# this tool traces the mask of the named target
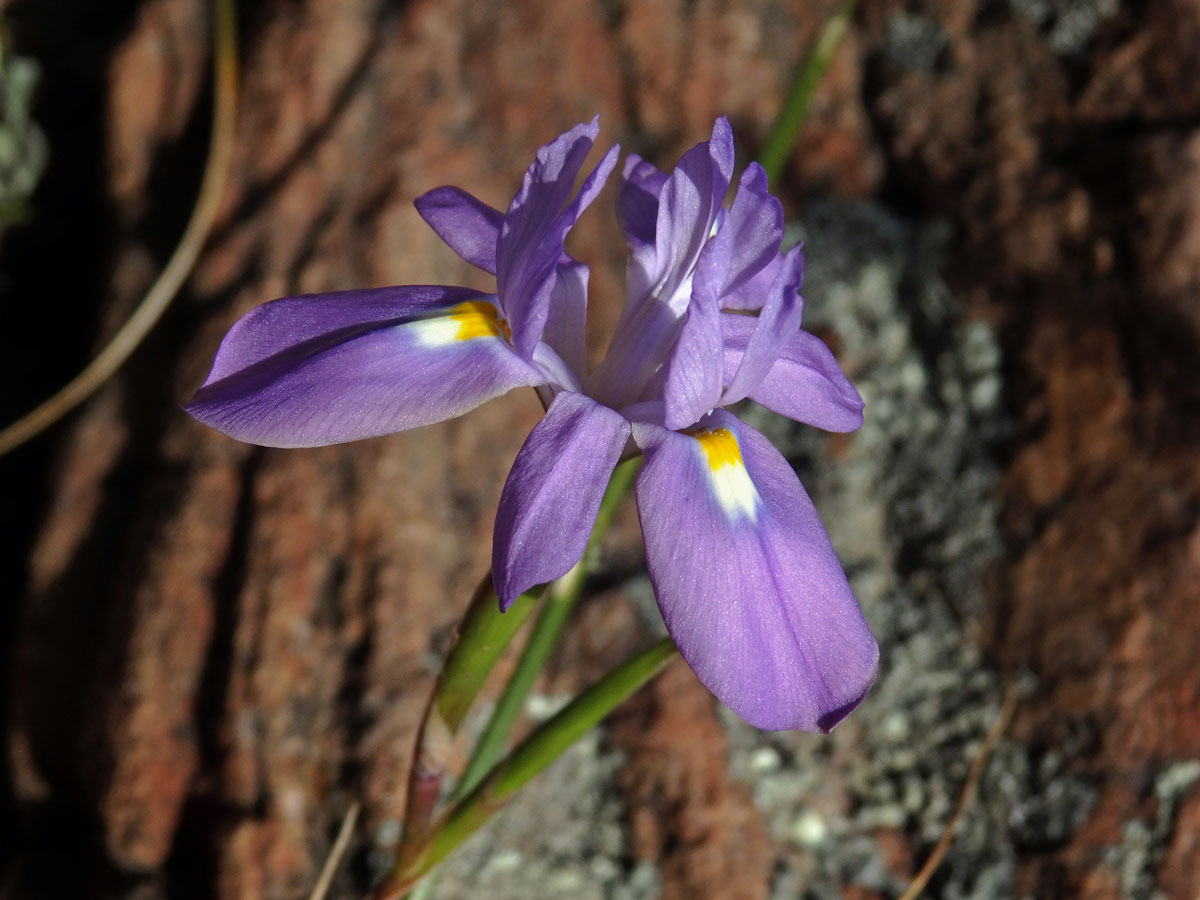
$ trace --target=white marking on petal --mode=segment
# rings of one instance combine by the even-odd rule
[[[432,347],[442,347],[481,337],[499,337],[505,340],[511,338],[508,326],[495,305],[487,301],[467,301],[450,308],[441,314],[408,322],[399,327],[409,329],[421,344]]]
[[[729,519],[747,518],[752,522],[756,521],[760,497],[745,467],[736,436],[726,428],[684,432],[694,439],[701,450],[715,497]]]
[[[448,316],[440,316],[435,318],[421,319],[406,323],[398,327],[406,330],[415,337],[420,344],[427,347],[442,347],[451,345],[458,342],[459,324]]]

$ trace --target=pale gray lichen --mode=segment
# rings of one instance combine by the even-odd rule
[[[1009,0],[1014,11],[1033,24],[1045,37],[1050,46],[1057,52],[1064,55],[1079,55],[1086,49],[1104,22],[1118,11],[1120,4],[1119,0]]]
[[[621,754],[604,746],[601,733],[595,729],[567,750],[548,770],[524,788],[513,802],[452,856],[440,871],[434,896],[443,900],[462,900],[486,896],[492,900],[526,900],[530,897],[571,900],[649,900],[659,895],[660,883],[655,866],[631,864],[622,802],[616,787],[616,776],[625,761]],[[562,705],[555,700],[543,698],[534,704],[535,708]]]
[[[935,19],[904,11],[891,14],[886,21],[882,46],[886,54],[908,70],[933,71],[949,46],[949,38]]]
[[[1157,801],[1156,811],[1152,822],[1135,819],[1123,823],[1121,843],[1106,849],[1103,858],[1105,864],[1116,871],[1122,894],[1128,900],[1169,900],[1164,894],[1156,889],[1155,876],[1161,863],[1172,834],[1178,806],[1200,781],[1200,760],[1169,762],[1160,768],[1154,780],[1154,791]]]
[[[988,325],[968,320],[938,274],[945,231],[908,225],[875,205],[811,207],[804,217],[807,255],[806,326],[833,335],[837,356],[867,401],[866,424],[851,437],[830,440],[772,416],[747,415],[794,458],[826,524],[881,648],[881,676],[863,706],[831,737],[759,733],[728,716],[734,771],[749,783],[782,852],[773,897],[834,898],[850,883],[889,894],[903,890],[906,878],[889,868],[873,835],[882,828],[902,831],[920,859],[934,845],[949,819],[979,744],[998,713],[1004,688],[1000,675],[987,665],[971,635],[985,612],[984,573],[1002,549],[996,519],[997,452],[1009,425],[1002,405],[1001,354]],[[1002,742],[979,787],[978,797],[927,897],[983,899],[1011,897],[1017,849],[1064,840],[1081,822],[1095,797],[1089,786],[1063,773],[1060,759],[1034,757],[1014,744]],[[782,760],[778,767],[762,767],[766,747]]]
[[[45,169],[48,153],[45,137],[32,116],[33,97],[40,75],[40,67],[34,59],[16,55],[12,50],[4,23],[0,18],[0,226],[23,219],[27,212],[27,205]]]

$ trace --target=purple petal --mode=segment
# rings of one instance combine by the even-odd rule
[[[650,301],[626,304],[606,355],[589,379],[590,392],[604,403],[618,409],[646,398],[647,388],[663,376],[662,367],[669,352],[679,336],[682,323],[681,313],[664,303]]]
[[[647,425],[635,425],[635,437],[646,450],[646,463],[637,483],[637,499],[651,578],[669,634],[701,681],[739,716],[759,728],[828,731],[859,704],[875,678],[879,652],[815,510],[794,472],[766,438],[725,412],[718,412],[704,422],[705,431],[694,436]]]
[[[657,252],[654,283],[660,298],[668,301],[690,273],[709,238],[729,185],[732,174],[734,154],[732,132],[727,119],[720,117],[715,123],[711,140],[697,145],[683,156],[669,177],[661,192],[656,227],[656,244]]]
[[[721,204],[729,184],[733,163],[732,131],[723,117],[715,122],[711,141],[698,144],[685,154],[661,188],[655,227],[655,245],[634,244],[628,273],[627,300],[607,354],[590,380],[594,391],[602,400],[617,409],[643,399],[652,378],[663,379],[661,370],[678,338],[692,294],[691,282],[694,268],[721,211]],[[643,222],[634,226],[644,234],[648,226]],[[644,174],[645,180],[653,182],[652,176]]]
[[[504,215],[458,187],[439,187],[415,199],[414,204],[422,217],[446,244],[466,261],[492,274],[497,272],[497,244]]]
[[[426,315],[457,304],[486,297],[483,293],[465,288],[438,286],[397,286],[304,295],[275,300],[256,307],[236,322],[222,342],[205,385],[209,384],[305,342],[346,330],[397,322],[417,316]]]
[[[762,308],[778,275],[783,259],[783,254],[776,254],[765,266],[739,287],[722,297],[721,308],[729,310],[757,311]]]
[[[803,280],[804,261],[801,248],[799,244],[787,253],[777,272],[777,277],[758,316],[751,320],[755,326],[749,337],[740,363],[719,403],[724,406],[745,398],[762,382],[783,350],[800,328],[803,306],[799,291]],[[746,320],[744,316],[726,315],[723,321]]]
[[[864,401],[842,371],[829,348],[817,336],[799,329],[759,384],[749,393],[749,397],[769,409],[796,421],[834,432],[851,432],[862,426]],[[734,378],[756,324],[754,317],[727,314],[722,320],[725,343],[724,356],[726,379]]]
[[[589,268],[586,264],[572,262],[559,265],[556,270],[556,276],[541,341],[551,347],[576,374],[587,373],[586,342],[586,314]]]
[[[678,340],[668,361],[663,393],[665,408],[665,426],[670,429],[679,429],[691,425],[719,404],[722,391],[723,369],[721,314],[719,308],[719,295],[728,270],[732,248],[731,243],[710,241],[700,256],[694,278],[690,301]]]
[[[371,302],[368,291],[338,294],[282,300],[254,310],[235,326],[222,344],[212,374],[185,409],[197,419],[239,440],[270,446],[293,447],[337,443],[409,429],[457,416],[514,387],[538,385],[546,379],[539,369],[519,358],[505,339],[494,297],[459,288],[397,288],[377,293],[393,297],[393,303]],[[419,303],[394,302],[396,297],[423,300]],[[438,307],[429,302],[440,293]]]
[[[777,256],[783,235],[783,211],[780,202],[768,193],[766,174],[758,163],[752,163],[743,174],[733,203],[711,245],[729,244],[729,263],[721,294],[734,293]]]
[[[636,154],[628,154],[618,186],[616,202],[618,220],[630,243],[654,244],[659,204],[659,198],[668,176]]]
[[[579,393],[559,393],[522,447],[505,484],[498,509],[493,546],[493,576],[502,609],[506,609],[523,591],[566,574],[581,559],[609,479],[629,436],[631,426],[621,415]]]
[[[497,247],[498,294],[513,331],[513,344],[524,357],[530,358],[545,325],[556,280],[556,268],[563,259],[565,237],[582,212],[600,190],[616,162],[618,148],[612,148],[585,181],[574,201],[567,205],[577,175],[599,131],[595,118],[589,125],[580,125],[543,147],[528,170],[521,190],[513,200],[504,218]]]

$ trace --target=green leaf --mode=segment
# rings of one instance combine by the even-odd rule
[[[668,639],[663,639],[615,669],[578,696],[566,707],[540,727],[499,764],[475,790],[451,808],[405,872],[398,874],[396,883],[406,886],[411,885],[446,857],[505,804],[513,794],[563,753],[566,749],[666,666],[676,655],[675,645]]]
[[[797,71],[784,105],[763,145],[758,161],[766,172],[769,183],[774,184],[790,154],[797,134],[807,115],[812,97],[828,69],[849,25],[857,0],[843,0],[837,11],[822,28],[813,47]]]
[[[462,623],[458,637],[445,663],[434,697],[435,708],[452,734],[457,733],[463,719],[481,690],[499,657],[533,610],[543,589],[539,588],[521,595],[506,612],[501,613],[490,573],[477,589]]]

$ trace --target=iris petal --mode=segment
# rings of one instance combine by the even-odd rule
[[[617,409],[643,399],[652,378],[663,379],[662,369],[683,325],[691,298],[693,273],[719,215],[733,170],[733,139],[727,119],[717,119],[711,139],[690,149],[658,189],[659,177],[644,164],[626,165],[626,188],[643,192],[633,203],[628,195],[623,215],[629,216],[634,238],[629,272],[627,300],[607,354],[589,381],[597,395]],[[640,239],[651,232],[647,217],[650,206],[650,191],[659,189],[653,247]],[[692,327],[703,331],[702,340],[711,337],[712,325],[706,320]]]
[[[729,260],[720,292],[722,296],[736,292],[777,256],[783,235],[783,210],[779,201],[768,193],[767,177],[763,169],[756,163],[751,163],[743,173],[733,202],[716,235],[711,241],[712,245],[728,244]]]
[[[668,631],[701,681],[739,716],[759,728],[828,731],[858,705],[874,680],[879,652],[815,510],[791,467],[764,437],[729,414],[720,411],[705,419],[693,434],[674,432],[651,425],[635,425],[634,437],[646,452],[646,463],[637,483],[637,499],[651,578]]]
[[[690,425],[718,404],[722,390],[722,338],[719,296],[728,271],[732,248],[728,241],[719,242],[714,238],[701,252],[694,277],[690,299],[678,340],[670,352],[663,391],[666,428],[677,429]]]
[[[668,302],[694,267],[701,251],[708,240],[726,194],[732,174],[734,157],[732,132],[727,120],[723,117],[716,121],[710,141],[699,144],[684,154],[666,182],[661,192],[656,229],[657,254],[654,280],[656,293]]]
[[[630,243],[654,244],[658,213],[659,197],[669,176],[636,154],[631,153],[627,157],[617,191],[616,207],[619,222]]]
[[[430,227],[464,260],[492,274],[497,272],[497,245],[503,214],[459,188],[448,186],[434,189],[417,198],[414,202],[418,212]]]
[[[589,124],[577,126],[540,149],[534,162],[527,171],[523,184],[504,217],[497,246],[497,281],[501,304],[513,327],[513,344],[524,357],[530,357],[545,325],[556,280],[556,268],[564,259],[564,239],[582,212],[600,190],[615,164],[619,148],[613,146],[588,177],[573,201],[568,203],[576,177],[598,134],[598,125],[595,119]]]
[[[493,547],[493,577],[502,608],[507,608],[523,591],[566,574],[581,559],[609,479],[629,438],[630,426],[623,416],[579,393],[558,393],[544,417],[532,431],[518,455],[503,490],[497,515]]]
[[[799,293],[803,276],[803,257],[801,248],[798,244],[784,256],[775,280],[757,317],[748,319],[742,316],[727,315],[721,320],[736,327],[747,320],[755,323],[746,343],[742,357],[720,401],[720,405],[725,406],[743,399],[759,386],[801,326],[803,303]]]
[[[395,288],[380,292],[357,292],[285,299],[257,308],[240,321],[225,338],[209,378],[185,408],[193,417],[239,440],[276,447],[315,446],[354,440],[413,428],[454,417],[516,387],[542,384],[546,376],[518,356],[506,339],[506,327],[491,296],[459,288]]]
[[[771,410],[794,420],[833,432],[851,432],[862,426],[864,402],[858,392],[843,372],[832,352],[820,338],[802,329],[796,331],[764,377],[748,394],[750,398]],[[724,359],[726,379],[731,382],[742,363],[743,356],[756,327],[756,318],[740,315],[725,315],[722,320],[725,344]]]
[[[556,270],[556,277],[541,339],[553,349],[577,375],[587,372],[586,343],[587,288],[589,279],[589,267],[582,263],[561,263]]]

